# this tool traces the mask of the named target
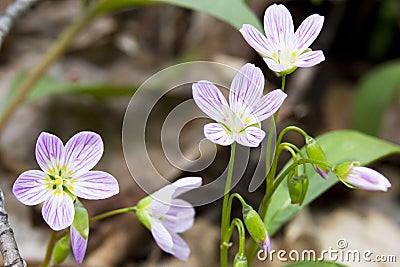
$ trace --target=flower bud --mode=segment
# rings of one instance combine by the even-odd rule
[[[378,172],[372,169],[365,167],[360,166],[360,162],[347,162],[341,163],[334,167],[333,171],[340,181],[350,188],[361,189],[372,191],[387,191],[387,189],[391,187],[390,181],[384,176]]]
[[[293,204],[297,204],[302,205],[302,204],[304,200],[308,189],[309,181],[307,175],[303,174],[302,175],[289,177],[287,180],[288,187],[292,205]]]
[[[235,256],[234,260],[233,267],[247,267],[248,265],[247,256],[246,258],[245,254],[241,253],[238,252]]]
[[[256,243],[258,243],[261,248],[267,251],[271,250],[270,249],[270,238],[268,234],[267,230],[262,220],[257,212],[249,205],[245,204],[242,209],[243,216],[244,222],[248,231],[250,235]]]
[[[322,148],[317,141],[313,138],[307,135],[306,140],[306,150],[307,154],[310,159],[316,160],[324,162],[328,162],[325,154]],[[328,177],[329,172],[329,168],[325,166],[314,164],[314,166],[317,172],[325,179],[329,178]]]

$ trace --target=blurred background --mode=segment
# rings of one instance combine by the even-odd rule
[[[267,80],[266,91],[280,87],[280,79],[269,70],[263,60],[244,40],[239,32],[230,25],[204,13],[167,5],[153,5],[126,9],[99,17],[78,36],[68,48],[65,54],[51,66],[24,104],[20,105],[0,133],[0,185],[5,194],[7,211],[23,256],[31,266],[36,266],[43,258],[48,237],[48,227],[41,218],[40,207],[27,207],[18,202],[11,192],[13,181],[25,170],[38,168],[34,155],[35,142],[41,131],[47,131],[57,135],[65,142],[78,131],[91,130],[100,133],[105,144],[105,153],[97,168],[111,173],[119,180],[121,192],[118,196],[103,201],[82,201],[92,216],[108,210],[136,204],[145,194],[135,183],[126,165],[122,149],[121,131],[125,111],[136,88],[153,74],[174,64],[196,60],[205,60],[223,63],[238,69],[247,62],[251,62],[262,69]],[[400,145],[400,0],[308,0],[282,1],[248,0],[248,5],[261,22],[267,6],[273,3],[283,3],[292,13],[296,29],[307,16],[317,13],[326,17],[321,34],[310,48],[323,50],[327,60],[315,67],[299,69],[287,77],[286,91],[289,95],[279,115],[277,131],[289,125],[297,125],[313,136],[340,129],[356,129]],[[396,266],[400,260],[400,196],[399,191],[400,159],[399,154],[383,158],[371,165],[391,180],[392,188],[386,193],[373,193],[351,190],[339,183],[301,212],[275,235],[273,241],[274,249],[314,249],[318,251],[336,246],[336,239],[345,238],[351,249],[369,249],[377,254],[397,256],[397,263],[345,263],[349,266]],[[195,267],[218,266],[219,221],[221,201],[197,208],[197,217],[194,227],[182,235],[193,251],[187,264],[160,251],[149,233],[131,213],[108,219],[91,227],[88,249],[83,266],[190,266]],[[42,0],[33,5],[16,23],[2,44],[0,54],[0,101],[3,109],[10,94],[39,62],[50,46],[87,5],[96,1],[62,0]],[[192,140],[202,140],[204,120],[186,125],[180,140],[184,155],[198,156],[198,144]],[[150,128],[157,130],[172,107],[192,96],[190,91],[167,95],[157,105],[157,112],[152,116]],[[230,149],[219,147],[216,162],[200,173],[207,184],[225,170]],[[262,190],[249,194],[245,178],[234,190],[242,193],[255,208],[263,196]],[[153,161],[166,161],[158,142],[147,143]],[[188,174],[171,168],[167,163],[158,165],[171,181]],[[286,140],[303,147],[303,139],[298,134],[288,134]],[[0,1],[1,14],[13,1]],[[73,258],[69,258],[63,266],[74,266]],[[160,133],[154,132],[148,137],[157,140]],[[284,266],[283,262],[272,262],[268,266]],[[267,262],[256,262],[253,266],[267,266]],[[281,168],[289,157],[282,157]]]

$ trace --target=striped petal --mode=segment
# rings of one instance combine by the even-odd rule
[[[263,139],[265,136],[265,132],[259,128],[257,127],[249,127],[239,134],[236,135],[236,141],[240,144],[244,146],[251,147],[258,147],[260,143]]]
[[[227,118],[227,114],[229,114],[229,107],[227,102],[225,98],[217,87],[212,83],[208,81],[203,80],[193,84],[192,87],[193,98],[200,109],[207,115],[211,118],[217,121],[223,121]]]
[[[233,143],[233,139],[231,134],[225,127],[218,123],[209,123],[204,126],[204,133],[206,138],[215,143],[223,146],[227,146]]]
[[[63,156],[64,147],[62,141],[55,135],[44,132],[42,132],[38,138],[36,145],[35,155],[38,163],[41,169],[46,173],[53,174],[55,170],[59,169]]]
[[[294,64],[295,66],[300,67],[311,67],[316,65],[320,63],[325,60],[325,58],[323,52],[320,50],[315,50],[317,51],[312,51],[304,53],[299,56]]]
[[[70,241],[73,254],[76,261],[79,265],[81,265],[83,261],[86,251],[87,247],[88,239],[83,238],[75,228],[76,227],[71,226],[70,229]]]
[[[275,49],[275,45],[253,26],[249,24],[244,24],[240,30],[241,33],[247,43],[261,55],[264,57],[272,57],[273,52]]]
[[[103,142],[100,136],[96,133],[87,131],[83,131],[73,136],[67,143],[65,147],[65,155],[64,164],[67,170],[75,177],[90,170],[97,164],[101,157],[103,153]]]
[[[255,107],[253,111],[253,114],[255,114],[260,122],[268,118],[274,114],[280,107],[287,96],[287,94],[278,89],[275,90],[269,93],[259,100]]]
[[[167,213],[163,217],[162,222],[167,229],[172,232],[181,233],[186,231],[192,227],[194,222],[195,211],[192,205],[188,202],[181,199],[174,199]]]
[[[270,69],[275,72],[280,73],[289,70],[293,68],[293,65],[286,65],[278,63],[275,59],[268,58],[264,58],[264,60],[266,63],[269,69]]]
[[[292,17],[288,9],[284,5],[278,4],[273,4],[266,9],[264,17],[264,28],[266,35],[267,39],[268,39],[282,49],[287,47],[288,43],[293,39],[294,33],[294,29]]]
[[[63,230],[71,225],[73,221],[74,217],[74,207],[73,202],[70,196],[64,192],[54,191],[51,197],[45,201],[42,210],[42,215],[47,224],[55,231]]]
[[[13,193],[19,201],[26,205],[36,205],[45,201],[51,196],[51,192],[47,185],[47,180],[45,179],[49,176],[43,172],[38,170],[30,170],[23,173],[18,177],[13,186]]]
[[[232,82],[229,96],[229,100],[231,109],[234,113],[239,114],[243,118],[247,118],[251,112],[254,105],[262,96],[264,88],[264,76],[260,68],[254,66],[253,64],[247,63],[240,70],[234,78]]]
[[[317,14],[313,14],[305,19],[298,28],[295,33],[295,49],[301,53],[307,49],[315,40],[318,36],[322,28],[324,21],[324,17]]]
[[[77,196],[82,198],[87,199],[95,200],[108,198],[115,195],[119,193],[119,186],[117,180],[113,176],[108,173],[101,171],[90,171],[81,175],[77,178],[71,183],[72,189],[71,191]]]

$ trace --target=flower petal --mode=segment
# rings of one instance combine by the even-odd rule
[[[47,179],[47,174],[41,171],[37,170],[30,170],[23,173],[18,177],[13,186],[13,193],[19,201],[26,205],[36,205],[45,201],[51,196],[51,192],[47,185],[46,177]]]
[[[224,121],[229,113],[229,107],[227,102],[225,98],[217,87],[212,83],[208,81],[203,80],[193,84],[192,87],[193,98],[200,109],[207,115],[211,118],[217,121]]]
[[[317,51],[312,51],[304,53],[299,56],[294,64],[295,66],[300,67],[311,67],[316,65],[320,63],[325,60],[325,58],[323,52],[320,50],[315,50]]]
[[[68,172],[69,170],[75,177],[90,170],[97,164],[101,157],[103,153],[103,142],[100,136],[96,133],[87,131],[83,131],[73,136],[67,143],[65,147],[65,155],[64,164]]]
[[[264,76],[260,68],[254,66],[253,64],[247,63],[240,70],[236,75],[233,80],[231,86],[229,97],[230,107],[233,112],[240,115],[241,118],[247,118],[251,111],[254,105],[262,96],[264,88]]]
[[[101,171],[90,171],[81,175],[77,178],[70,184],[73,188],[71,191],[77,196],[82,198],[87,199],[95,200],[108,198],[115,195],[119,193],[119,186],[117,181],[111,174]]]
[[[375,191],[387,191],[388,188],[391,187],[391,184],[387,178],[378,172],[372,169],[365,167],[353,167],[351,171],[346,180],[347,183],[358,188],[366,190]]]
[[[278,73],[286,71],[293,68],[295,66],[291,65],[286,65],[278,63],[276,60],[269,58],[263,58],[267,65],[269,69],[271,69],[273,71]]]
[[[79,265],[81,265],[83,261],[86,251],[87,247],[88,239],[83,238],[76,229],[72,226],[70,228],[70,241],[73,254],[76,261]]]
[[[255,114],[260,122],[270,117],[271,116],[280,108],[287,96],[287,94],[282,91],[283,90],[277,89],[273,91],[272,91],[267,94],[257,102],[253,111],[253,114]]]
[[[42,210],[42,215],[47,224],[55,231],[63,230],[71,225],[73,221],[74,217],[74,207],[73,202],[70,196],[64,192],[54,191],[54,194],[48,199],[44,203]]]
[[[225,127],[218,123],[209,123],[204,126],[204,134],[206,138],[215,143],[223,146],[227,146],[233,143],[233,140],[231,135]]]
[[[189,257],[190,253],[190,249],[186,242],[181,238],[178,234],[172,233],[173,243],[172,253],[171,254],[175,256],[177,258],[183,261],[187,261]]]
[[[273,51],[275,50],[274,46],[276,46],[269,40],[260,32],[253,26],[249,24],[244,24],[240,30],[241,33],[244,38],[248,44],[260,54],[264,57],[272,57]]]
[[[165,227],[160,220],[156,219],[155,219],[151,221],[151,230],[153,237],[155,240],[158,246],[164,251],[168,253],[172,253],[174,244],[173,239],[171,234]]]
[[[271,42],[277,44],[278,48],[284,50],[294,38],[294,29],[292,17],[288,9],[284,5],[278,4],[273,4],[266,9],[264,16],[264,29],[267,37]]]
[[[174,199],[167,213],[163,217],[162,222],[166,228],[170,231],[174,232],[179,233],[185,232],[193,226],[195,214],[195,210],[190,203],[184,200],[180,199]]]
[[[241,133],[236,135],[236,141],[240,144],[244,146],[251,147],[258,147],[261,141],[262,141],[265,136],[265,132],[259,128],[257,127],[252,126],[247,128]]]
[[[296,44],[295,49],[301,53],[307,49],[315,40],[318,36],[322,28],[324,21],[324,17],[317,14],[313,14],[305,19],[301,24],[295,33],[295,40]]]
[[[38,138],[36,145],[36,149],[35,153],[37,161],[41,169],[45,172],[51,174],[63,163],[61,161],[63,157],[64,147],[62,141],[55,135],[44,132],[42,132]]]

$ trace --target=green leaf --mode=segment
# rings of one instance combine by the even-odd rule
[[[365,165],[393,153],[400,153],[400,147],[396,145],[356,131],[347,130],[331,132],[320,136],[316,139],[325,152],[329,162],[334,163],[356,160]],[[301,210],[303,206],[308,204],[339,181],[331,172],[327,181],[326,181],[319,176],[310,164],[307,164],[307,172],[309,175],[309,188],[306,197],[302,206],[296,205],[292,205],[288,190],[287,183],[283,182],[279,185],[272,198],[266,217],[264,221],[270,234],[273,235],[279,230],[282,225],[292,218],[295,214]],[[284,169],[293,162],[289,161]],[[305,151],[304,147],[302,150]]]
[[[25,101],[32,101],[57,94],[65,93],[88,94],[100,99],[113,96],[130,96],[134,94],[138,86],[120,85],[113,85],[102,82],[86,83],[77,83],[62,81],[56,79],[50,76],[44,76],[39,80],[26,97]],[[23,72],[18,74],[11,85],[7,95],[4,100],[4,103],[7,103],[27,76],[27,72]]]
[[[284,266],[285,267],[345,267],[347,266],[343,265],[333,262],[325,261],[317,261],[313,262],[309,261],[305,261],[303,262],[298,262],[289,264]]]
[[[376,68],[364,76],[357,86],[354,98],[354,105],[352,117],[353,123],[353,127],[358,130],[373,135],[377,135],[379,131],[384,114],[391,101],[396,100],[398,104],[398,99],[393,97],[400,94],[400,60],[396,60],[382,65]]]
[[[53,254],[53,259],[55,265],[60,264],[65,261],[70,252],[70,244],[69,233],[68,235],[64,235],[60,240],[58,240],[55,246]]]
[[[190,9],[206,13],[227,23],[238,29],[244,24],[251,24],[262,31],[263,29],[259,19],[255,15],[248,7],[243,0],[151,0],[147,1],[139,0],[106,0],[97,7],[97,13],[104,13],[117,10],[124,8],[146,4],[168,4]]]

